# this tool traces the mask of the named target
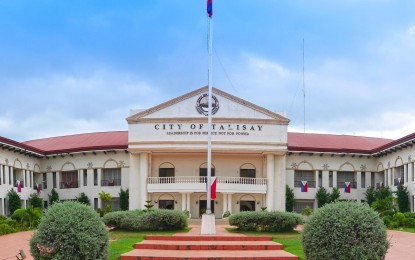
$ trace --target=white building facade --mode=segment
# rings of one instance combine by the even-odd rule
[[[110,193],[113,198],[111,202],[113,209],[118,209],[120,189],[129,189],[129,209],[143,209],[148,202],[159,208],[167,208],[190,211],[192,218],[199,218],[206,208],[207,136],[207,86],[143,111],[138,112],[127,118],[128,131],[83,134],[34,140],[21,143],[0,137],[0,214],[8,215],[7,192],[11,189],[17,190],[22,199],[24,207],[28,206],[28,197],[36,191],[44,200],[44,205],[48,206],[48,196],[54,187],[62,200],[75,199],[82,191],[90,198],[92,208],[103,207],[98,194],[102,191]],[[334,186],[341,190],[341,199],[361,201],[365,199],[364,193],[368,187],[386,185],[395,189],[397,182],[401,181],[409,188],[412,212],[414,208],[414,152],[415,134],[396,140],[351,136],[287,133],[289,120],[285,117],[214,88],[212,138],[212,174],[217,178],[216,199],[212,201],[212,209],[217,219],[221,218],[224,212],[237,212],[247,210],[258,211],[262,209],[284,211],[286,184],[295,190],[295,210],[300,212],[305,206],[316,207],[315,196],[318,187],[325,187],[330,191]],[[301,192],[301,184],[307,181],[308,192]],[[350,193],[344,192],[344,183],[350,183]]]

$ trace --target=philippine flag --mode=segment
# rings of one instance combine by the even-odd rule
[[[308,182],[306,181],[301,181],[301,192],[308,192]]]
[[[211,18],[213,14],[213,10],[212,3],[213,0],[207,0],[207,11],[209,18]]]
[[[351,191],[351,189],[350,182],[345,182],[344,187],[344,192],[346,193],[350,193]]]
[[[216,177],[212,177],[211,182],[211,199],[216,199],[216,179],[217,179]]]

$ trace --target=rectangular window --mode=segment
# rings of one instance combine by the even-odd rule
[[[366,188],[366,172],[361,172],[361,188]]]
[[[167,209],[174,210],[174,200],[160,200],[158,201],[159,207],[159,209]]]
[[[410,165],[406,164],[404,166],[404,174],[405,178],[404,176],[405,179],[404,180],[408,181],[408,172],[409,166]]]
[[[94,198],[94,204],[93,207],[94,205],[94,210],[98,210],[98,198]]]
[[[393,184],[394,186],[398,186],[400,184],[398,183],[403,183],[404,181],[404,166],[399,166],[401,167],[397,167],[394,169]]]
[[[315,175],[313,171],[309,170],[296,170],[294,173],[294,187],[301,187],[302,181],[307,181],[307,184],[309,188],[315,188],[316,186]]]
[[[87,169],[84,169],[83,172],[83,186],[87,186]]]
[[[57,187],[57,179],[56,172],[54,172],[52,173],[53,177],[52,175],[53,179],[53,188],[56,189]]]
[[[76,171],[62,171],[61,174],[60,184],[60,188],[63,189],[78,188],[78,172]]]
[[[308,207],[312,209],[313,209],[314,205],[314,201],[312,200],[307,200],[301,201],[295,200],[294,205],[294,212],[301,213],[302,213],[305,208]]]
[[[333,172],[331,171],[329,171],[329,187],[333,187]]]
[[[94,186],[97,186],[98,184],[98,169],[94,169],[93,174],[94,172]]]
[[[207,177],[207,168],[199,168],[199,176],[201,177],[200,180],[201,183],[206,183],[207,179],[208,178],[204,178]],[[211,168],[211,176],[215,176],[215,169],[213,168]]]
[[[32,177],[33,175],[31,171],[28,171],[30,183],[30,187],[33,187],[33,181]]]
[[[256,169],[240,169],[240,177],[245,178],[256,178]]]
[[[318,174],[318,187],[322,187],[322,171],[319,171]]]
[[[375,173],[373,172],[371,172],[371,180],[370,178],[371,187],[375,187]]]
[[[6,184],[6,176],[5,169],[5,165],[2,165],[3,173],[3,184]]]
[[[114,168],[110,169],[103,169],[102,172],[101,186],[121,186],[121,168]]]
[[[43,189],[47,189],[47,173],[43,173],[43,179],[42,183]]]
[[[159,177],[174,177],[175,175],[175,169],[173,168],[159,168]]]
[[[356,190],[357,186],[355,178],[355,173],[353,172],[345,172],[347,171],[341,172],[339,171],[337,174],[337,188],[341,189],[342,188],[344,187],[345,183],[346,182],[350,182],[351,188]]]
[[[27,171],[25,170],[23,171],[24,177],[24,187],[27,187],[28,182],[27,181]]]
[[[13,170],[11,169],[13,169],[10,165],[9,167],[9,185],[12,185],[12,174]]]

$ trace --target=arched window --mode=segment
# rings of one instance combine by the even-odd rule
[[[248,163],[243,165],[240,168],[240,177],[247,178],[256,178],[256,169],[254,165]]]
[[[160,182],[163,183],[170,183],[174,182],[175,173],[175,169],[173,164],[169,163],[162,163],[159,167],[159,177],[164,179],[161,179]]]
[[[199,170],[199,176],[202,177],[207,177],[207,163],[202,163],[204,164],[200,165]],[[212,165],[211,172],[211,176],[215,176],[215,168],[213,164]]]

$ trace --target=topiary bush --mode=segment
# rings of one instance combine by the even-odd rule
[[[108,254],[108,233],[97,213],[88,206],[75,201],[68,201],[61,203],[56,203],[47,209],[38,227],[37,231],[32,237],[30,241],[31,254],[36,259],[106,259]]]
[[[183,212],[174,210],[158,209],[148,211],[146,210],[124,211],[113,212],[106,214],[103,218],[103,220],[106,225],[114,227],[116,229],[128,230],[137,231],[150,231],[173,230],[180,230],[186,228],[188,224],[186,214]]]
[[[229,224],[233,226],[237,226],[241,231],[265,231],[274,232],[285,231],[289,231],[293,230],[296,226],[303,223],[303,218],[300,214],[289,212],[272,212],[262,211],[258,212],[250,211],[232,214],[228,219]]]
[[[304,226],[301,238],[305,255],[307,259],[383,259],[389,246],[387,238],[386,228],[379,216],[377,212],[365,204],[350,202],[338,202],[336,203],[328,204],[316,211]]]

